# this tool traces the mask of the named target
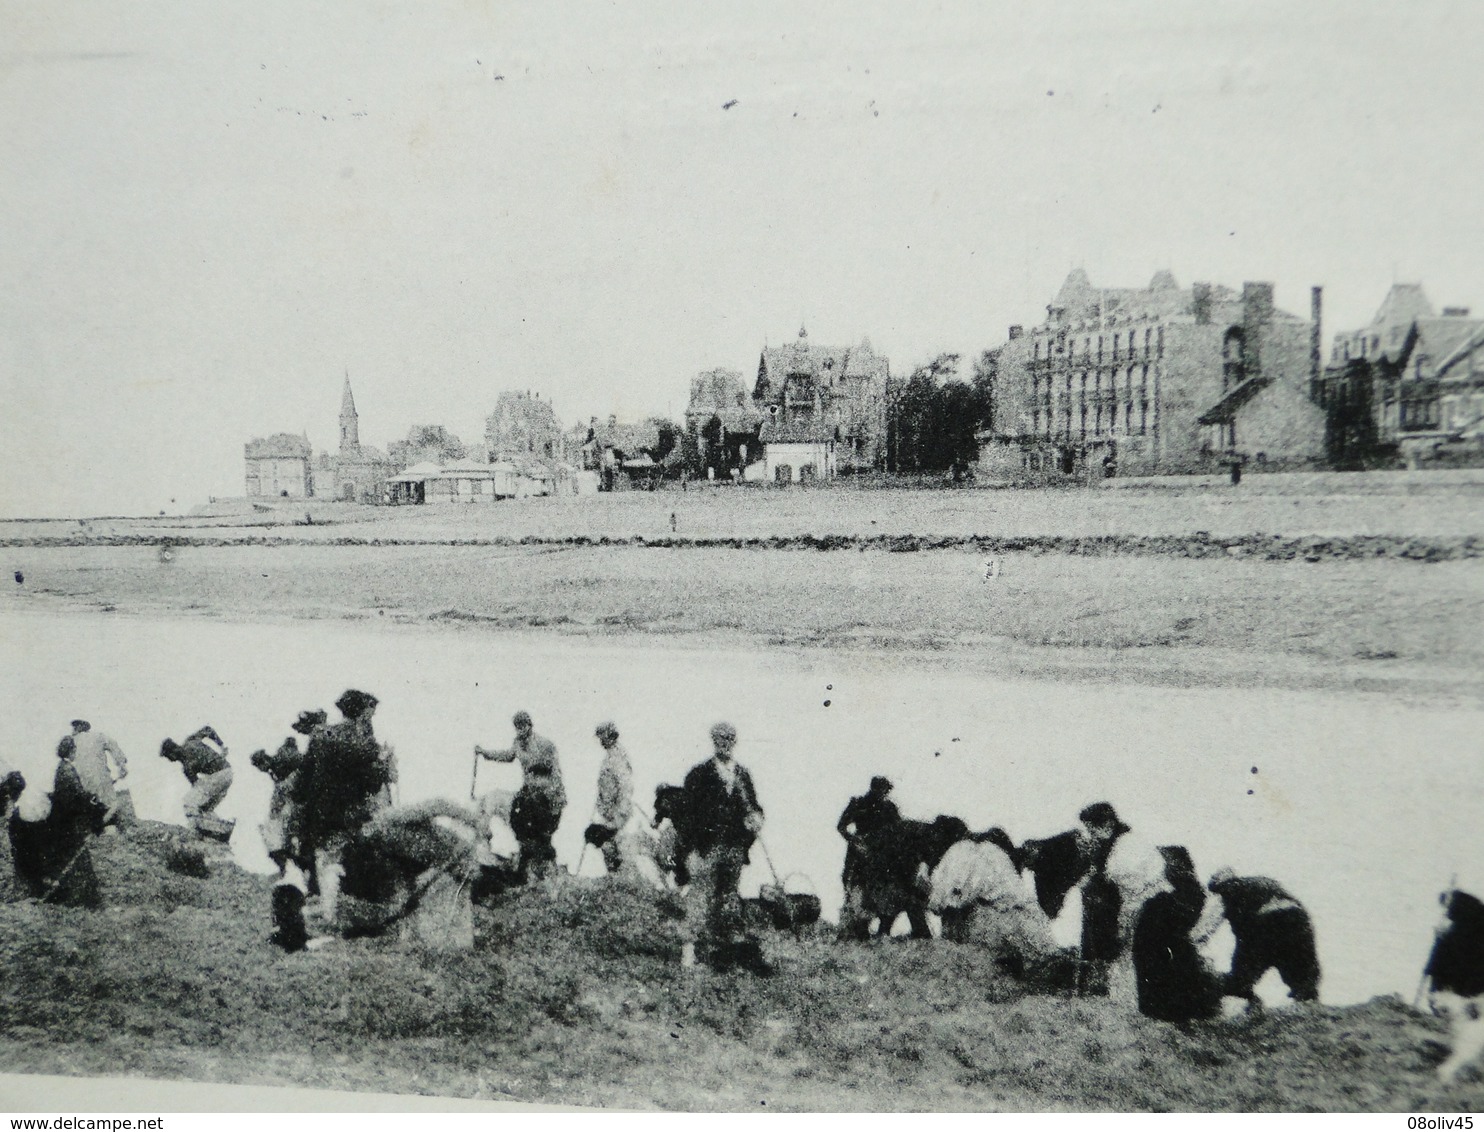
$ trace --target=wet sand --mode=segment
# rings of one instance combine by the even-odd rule
[[[1205,873],[1225,864],[1281,878],[1312,908],[1319,927],[1327,1002],[1349,1002],[1410,989],[1429,945],[1437,890],[1474,850],[1473,825],[1484,804],[1473,739],[1484,725],[1484,706],[1446,697],[1282,688],[1149,687],[1133,681],[1064,681],[962,668],[943,658],[822,649],[674,648],[646,639],[582,640],[456,624],[224,623],[176,617],[17,613],[0,619],[5,683],[29,708],[0,722],[0,740],[27,774],[44,775],[66,720],[81,713],[118,738],[130,755],[136,806],[143,817],[177,821],[185,779],[155,754],[161,739],[210,722],[229,741],[238,781],[220,813],[239,819],[236,852],[249,867],[266,868],[255,826],[267,806],[268,782],[245,764],[251,749],[277,746],[300,708],[329,705],[345,686],[367,687],[381,696],[377,732],[397,750],[404,800],[468,794],[474,746],[508,743],[510,713],[525,707],[561,749],[572,802],[557,842],[563,861],[576,867],[601,753],[591,730],[600,719],[617,719],[633,759],[640,804],[707,754],[706,730],[717,717],[734,721],[770,817],[765,841],[779,872],[838,907],[841,844],[832,827],[846,800],[878,772],[891,777],[907,814],[957,813],[977,829],[1001,823],[1018,839],[1058,832],[1091,800],[1110,798],[1133,825],[1157,842],[1186,844]],[[516,784],[514,768],[481,764],[479,789]],[[770,877],[758,859],[745,880],[751,890]]]

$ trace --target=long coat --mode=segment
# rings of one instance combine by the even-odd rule
[[[92,907],[101,905],[101,895],[88,848],[93,835],[100,832],[107,807],[85,788],[73,765],[65,760],[58,760],[48,817],[32,823],[12,812],[9,831],[17,879],[28,895],[56,903]]]

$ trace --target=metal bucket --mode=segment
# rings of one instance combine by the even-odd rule
[[[209,840],[225,843],[229,841],[236,824],[235,819],[224,819],[212,814],[203,814],[195,815],[192,820],[195,829],[199,836]]]
[[[760,886],[759,904],[770,917],[774,927],[779,930],[795,930],[817,923],[821,915],[822,907],[820,897],[811,893],[787,893],[781,884]]]

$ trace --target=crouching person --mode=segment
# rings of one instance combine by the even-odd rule
[[[130,789],[124,782],[128,775],[127,758],[118,743],[108,735],[96,729],[86,720],[77,719],[70,722],[76,750],[74,764],[85,788],[109,808],[104,824],[118,832],[126,831],[137,823]]]
[[[231,826],[215,816],[215,811],[233,783],[233,771],[228,762],[228,749],[218,734],[209,724],[194,732],[182,744],[165,738],[160,750],[161,757],[179,764],[191,787],[184,801],[184,815],[188,824],[201,836],[214,840],[224,840],[230,836]]]
[[[284,876],[289,863],[295,856],[291,834],[293,826],[292,794],[296,775],[302,763],[302,756],[294,739],[287,739],[273,755],[264,750],[255,751],[250,761],[255,768],[268,775],[274,786],[267,816],[259,828],[269,857],[278,869],[280,877]]]
[[[743,927],[739,887],[742,870],[749,859],[750,847],[763,826],[763,815],[750,774],[733,756],[737,730],[729,723],[717,723],[711,730],[713,757],[693,767],[684,780],[684,806],[688,853],[686,864],[690,883],[686,895],[686,914],[683,927],[682,966],[695,967],[700,944],[712,966],[725,968],[740,964],[764,974],[768,969],[754,941],[747,937]]]
[[[472,886],[480,871],[479,851],[485,820],[477,809],[440,799],[381,810],[347,842],[342,858],[343,874],[340,890],[340,928],[345,935],[379,935],[396,926],[404,940],[440,950],[468,950],[474,946]]]
[[[1213,1018],[1219,1013],[1223,980],[1207,965],[1197,948],[1194,934],[1206,903],[1206,894],[1188,851],[1182,846],[1162,846],[1158,849],[1166,860],[1165,885],[1143,903],[1136,916],[1130,945],[1135,975],[1138,1008],[1145,1016],[1174,1023]]]
[[[1230,973],[1224,978],[1223,993],[1258,1003],[1254,987],[1269,969],[1276,968],[1295,1002],[1317,1002],[1321,974],[1312,924],[1307,909],[1276,881],[1262,876],[1240,877],[1230,868],[1221,869],[1210,878],[1207,888],[1222,901],[1222,914],[1231,928],[1236,943]]]
[[[1017,851],[1004,831],[997,827],[984,834],[957,842],[946,852],[932,874],[928,908],[942,919],[943,938],[956,942],[975,944],[985,949],[1000,968],[1016,977],[1049,974],[1054,960],[1062,955],[1052,936],[1051,921],[1026,887],[1016,861]]]

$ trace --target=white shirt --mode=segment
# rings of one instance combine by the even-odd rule
[[[729,793],[735,791],[737,780],[737,766],[734,759],[723,760],[714,756],[712,762]]]

